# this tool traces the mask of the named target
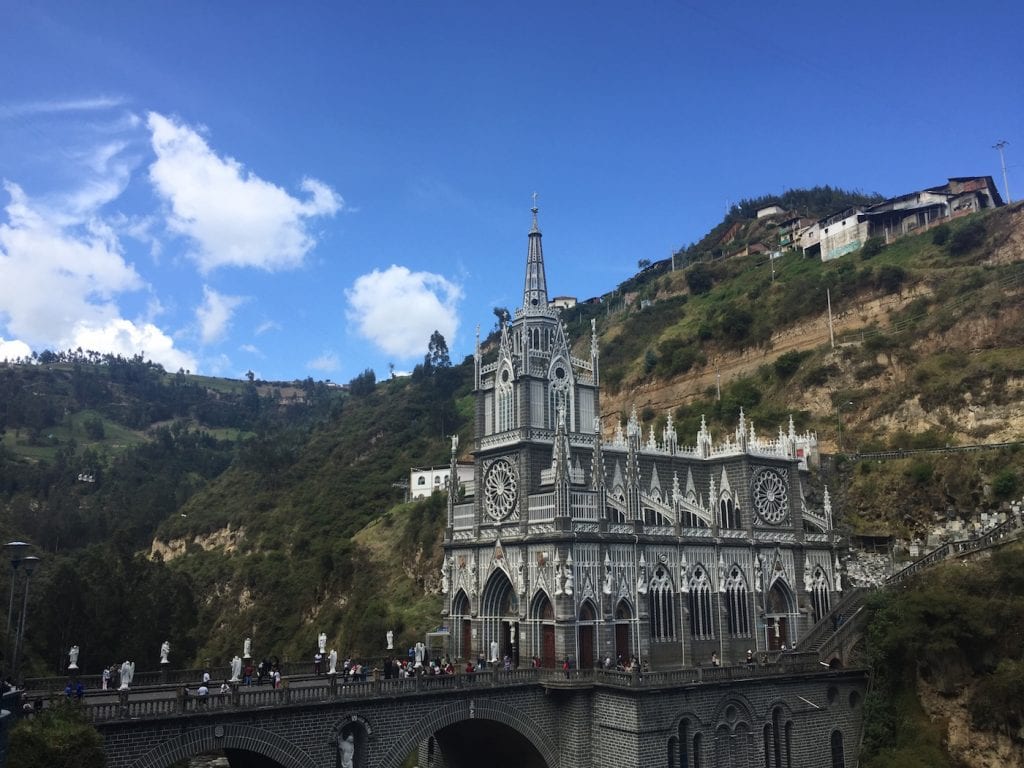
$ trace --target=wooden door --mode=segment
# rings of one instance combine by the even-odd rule
[[[555,627],[552,625],[542,625],[542,666],[552,668],[556,666],[555,645]]]
[[[578,669],[590,669],[594,667],[594,629],[593,625],[579,626],[578,635],[579,652]]]
[[[615,625],[615,650],[617,658],[624,664],[628,664],[631,656],[630,647],[630,625],[626,623],[620,623]]]
[[[475,662],[473,655],[472,642],[472,623],[470,619],[463,619],[461,629],[461,652],[463,660],[471,660]]]

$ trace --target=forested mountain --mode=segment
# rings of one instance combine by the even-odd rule
[[[27,539],[40,549],[45,562],[33,580],[26,661],[29,673],[55,674],[70,644],[80,644],[87,674],[117,659],[136,658],[142,668],[157,667],[159,642],[171,639],[174,664],[225,664],[250,635],[256,653],[303,659],[322,629],[341,653],[376,655],[388,628],[403,647],[439,621],[437,590],[444,498],[401,504],[410,466],[448,463],[451,433],[461,433],[464,456],[472,442],[472,361],[451,365],[445,350],[424,335],[425,359],[411,377],[379,381],[367,370],[344,389],[310,380],[287,383],[219,380],[165,371],[149,363],[77,351],[41,354],[34,360],[0,366],[0,525],[7,539]],[[606,433],[635,405],[647,430],[673,418],[682,442],[690,444],[703,415],[718,435],[734,429],[740,407],[763,434],[773,432],[792,415],[799,430],[816,430],[825,452],[839,452],[1017,440],[1024,427],[1024,337],[1020,296],[1024,286],[1024,211],[1015,205],[826,263],[789,252],[770,262],[765,255],[699,259],[685,268],[641,271],[596,303],[580,305],[563,313],[570,335],[587,345],[591,319],[596,320],[601,350],[602,416]],[[991,510],[1020,495],[1024,452],[1006,448],[959,461],[925,456],[884,464],[834,462],[843,471],[838,512],[852,531],[925,535],[939,513]],[[830,344],[827,309],[831,297],[836,347]],[[759,199],[738,205],[738,216],[767,202]]]

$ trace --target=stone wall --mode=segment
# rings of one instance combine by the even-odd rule
[[[867,678],[863,671],[822,671],[818,673],[798,673],[731,681],[654,687],[637,678],[634,687],[554,681],[510,688],[470,687],[433,693],[308,704],[253,710],[231,710],[98,725],[108,754],[108,768],[167,768],[178,760],[216,749],[239,750],[270,758],[285,768],[315,768],[336,764],[338,734],[355,736],[357,763],[362,768],[396,768],[415,750],[423,758],[431,739],[435,739],[434,767],[459,768],[444,759],[444,740],[467,738],[486,724],[494,735],[493,754],[500,756],[504,747],[525,749],[540,768],[623,768],[679,768],[679,740],[692,750],[694,736],[700,736],[700,765],[732,764],[737,759],[764,766],[764,745],[771,747],[777,730],[782,750],[791,755],[793,765],[830,768],[832,732],[841,732],[846,765],[855,764]]]

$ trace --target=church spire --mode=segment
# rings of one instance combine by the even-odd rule
[[[527,267],[524,288],[523,307],[524,313],[530,313],[542,309],[546,310],[548,306],[548,298],[541,240],[542,235],[539,229],[537,217],[538,210],[537,203],[537,193],[533,193],[533,199],[534,203],[531,209],[533,216],[532,226],[529,235]]]

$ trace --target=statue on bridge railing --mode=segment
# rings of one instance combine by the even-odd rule
[[[230,682],[239,682],[241,674],[242,662],[241,658],[235,654],[231,662],[231,674]]]
[[[386,634],[387,650],[394,650],[394,635],[393,631],[389,629]]]
[[[133,679],[135,667],[134,663],[127,660],[121,665],[120,672],[120,683],[119,690],[128,690]]]
[[[79,646],[73,645],[69,651],[69,663],[68,670],[77,670],[78,668]]]
[[[326,654],[326,648],[327,636],[325,632],[320,632],[318,639],[318,647],[321,654]]]
[[[341,768],[353,768],[354,764],[355,745],[353,735],[350,733],[342,739],[339,735],[338,750]]]
[[[161,645],[160,650],[160,664],[169,664],[169,655],[171,648],[169,641],[165,640]]]
[[[243,658],[247,659],[251,659],[251,640],[249,637],[245,637],[243,644]]]
[[[331,649],[328,657],[329,661],[328,675],[337,675],[337,663],[338,655],[335,649]]]

